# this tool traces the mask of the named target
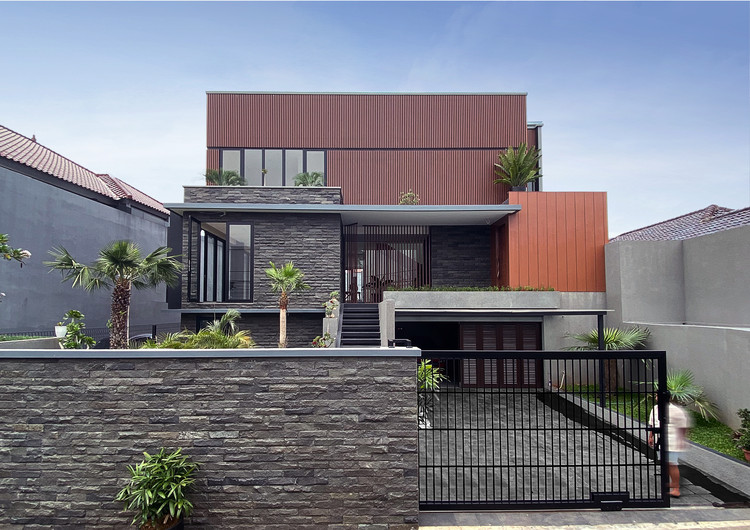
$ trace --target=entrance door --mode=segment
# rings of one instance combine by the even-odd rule
[[[511,387],[518,388],[541,387],[542,383],[541,361],[522,359],[462,359],[462,385],[468,387]],[[541,323],[465,323],[461,324],[461,350],[491,351],[496,350],[541,350]]]

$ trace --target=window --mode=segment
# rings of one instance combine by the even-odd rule
[[[245,178],[247,185],[252,186],[294,186],[294,177],[298,174],[304,172],[319,172],[325,176],[326,168],[326,152],[321,150],[287,149],[221,149],[220,154],[220,165],[222,170],[231,170],[236,171]]]
[[[191,218],[188,254],[189,258],[188,263],[189,300],[198,302],[253,301],[253,227],[249,224],[218,222],[200,222]]]

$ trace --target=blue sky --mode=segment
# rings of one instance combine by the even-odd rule
[[[528,92],[528,120],[544,122],[543,139],[545,189],[552,191],[596,190],[608,192],[610,236],[715,204],[737,208],[750,205],[750,2],[212,2],[80,2],[0,2],[5,48],[0,95],[0,124],[31,137],[94,171],[111,173],[164,202],[181,202],[183,185],[200,184],[205,167],[205,92],[209,90],[245,91]]]

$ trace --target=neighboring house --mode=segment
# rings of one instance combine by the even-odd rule
[[[340,290],[344,303],[381,303],[380,332],[375,344],[392,337],[409,338],[421,348],[512,349],[559,348],[564,330],[593,328],[596,315],[605,312],[604,246],[607,240],[606,194],[591,192],[509,192],[506,186],[493,183],[498,153],[526,142],[540,147],[542,124],[526,122],[526,94],[289,94],[208,92],[207,168],[238,171],[249,182],[247,187],[185,187],[185,203],[165,205],[183,220],[181,233],[185,262],[181,305],[183,326],[195,327],[231,306],[243,312],[242,326],[250,329],[259,345],[274,346],[277,336],[278,309],[264,272],[269,262],[295,261],[312,288],[291,297],[289,325],[290,345],[305,346],[321,331],[322,305],[331,290]],[[392,289],[431,286],[489,287],[494,286],[553,288],[558,292],[490,293],[397,292]],[[302,171],[325,173],[325,187],[293,188],[294,176]],[[419,205],[398,205],[399,194],[412,189],[420,198]],[[528,190],[542,189],[538,180]]]
[[[0,125],[0,232],[9,234],[13,245],[29,250],[33,256],[21,268],[8,262],[0,266],[0,289],[7,294],[0,306],[0,332],[35,331],[50,331],[68,309],[77,309],[85,314],[88,328],[105,328],[110,314],[110,294],[104,291],[89,293],[68,283],[62,284],[60,272],[51,272],[42,263],[50,258],[48,253],[53,247],[64,246],[77,259],[90,264],[97,256],[98,250],[113,240],[132,239],[147,253],[166,243],[169,213],[161,203],[115,177],[95,173],[40,144],[36,141]],[[177,321],[177,316],[166,311],[165,288],[135,292],[131,309],[131,326],[172,323]]]
[[[610,318],[612,325],[639,325],[648,327],[652,332],[651,348],[668,350],[670,368],[690,369],[711,398],[720,406],[723,419],[734,428],[738,426],[737,409],[750,406],[747,389],[750,378],[750,253],[750,208],[733,210],[712,205],[703,209],[615,237],[606,247],[607,283],[607,303],[612,312]]]

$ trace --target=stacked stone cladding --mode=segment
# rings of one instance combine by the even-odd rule
[[[112,499],[129,478],[127,467],[141,461],[143,451],[180,447],[200,465],[193,499],[196,510],[186,523],[190,528],[221,529],[377,528],[398,530],[417,528],[418,509],[416,404],[414,359],[401,357],[229,358],[117,359],[0,359],[0,512],[0,528],[21,529],[127,528],[133,515]]]
[[[222,307],[246,308],[278,308],[278,295],[271,292],[270,283],[265,273],[270,261],[279,266],[291,260],[305,275],[305,282],[310,285],[310,289],[296,292],[290,297],[290,307],[320,309],[322,314],[322,304],[331,292],[341,288],[341,225],[340,216],[336,214],[288,214],[207,212],[194,214],[196,218],[204,222],[224,222],[253,223],[253,301],[221,304]],[[205,308],[209,310],[217,304],[211,303],[190,302],[188,298],[188,268],[184,267],[182,275],[182,309]],[[190,216],[186,214],[183,218],[183,249],[187,254]]]
[[[483,226],[432,226],[431,230],[431,274],[433,286],[480,287],[486,287],[490,285],[490,273],[491,269],[490,258],[490,228]]]
[[[184,191],[184,203],[223,203],[236,204],[240,203],[257,204],[329,204],[334,205],[341,204],[341,188],[333,187],[263,187],[241,186],[185,186]]]

